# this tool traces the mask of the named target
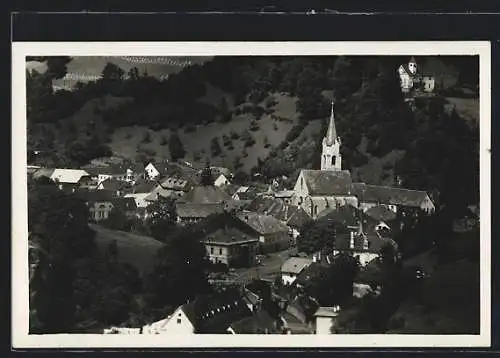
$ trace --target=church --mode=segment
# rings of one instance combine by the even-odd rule
[[[321,166],[320,170],[305,169],[301,170],[294,187],[292,200],[293,204],[301,207],[315,220],[323,210],[339,208],[345,205],[351,205],[365,211],[376,206],[383,206],[396,213],[399,208],[416,208],[429,212],[435,211],[434,204],[426,192],[393,187],[370,185],[363,183],[352,183],[351,172],[342,169],[341,140],[336,131],[334,111],[334,103],[332,102],[331,111],[327,133],[323,139],[321,159]]]

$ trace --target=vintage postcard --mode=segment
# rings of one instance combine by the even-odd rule
[[[14,348],[283,347],[487,347],[491,339],[490,186],[491,59],[489,42],[353,42],[13,43],[13,136],[12,327]]]

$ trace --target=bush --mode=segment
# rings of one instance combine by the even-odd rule
[[[125,134],[125,139],[127,139],[127,140],[132,138],[132,133],[128,132]]]
[[[250,131],[258,131],[259,129],[259,125],[256,120],[253,120],[250,125]]]
[[[160,142],[160,146],[161,145],[163,146],[168,144],[168,141],[166,137],[164,136],[163,135]]]
[[[217,137],[214,137],[211,142],[211,152],[212,156],[217,156],[221,154],[222,150],[221,148]]]
[[[230,133],[230,138],[234,140],[237,139],[239,139],[240,135],[235,131],[233,129]]]
[[[278,127],[276,123],[274,121],[273,126],[273,130],[276,131],[278,130]]]
[[[196,131],[196,126],[192,124],[187,124],[184,129],[185,134],[186,133],[190,133]]]
[[[151,137],[149,131],[146,131],[144,134],[142,142],[145,143],[150,143],[151,141]]]

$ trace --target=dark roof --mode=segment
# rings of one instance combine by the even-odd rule
[[[238,192],[237,195],[238,196],[239,200],[251,200],[255,199],[258,195],[258,193],[256,189],[249,188],[247,191],[243,192]]]
[[[367,219],[366,215],[362,211],[351,205],[347,204],[336,208],[329,208],[322,211],[317,215],[317,220],[322,220],[330,221],[338,225],[341,225],[345,227],[350,226],[359,226],[359,218]]]
[[[176,207],[176,212],[178,217],[185,218],[204,218],[210,216],[210,215],[224,212],[224,204],[205,204],[187,203],[177,202]]]
[[[221,333],[225,333],[232,323],[236,322],[248,317],[252,317],[252,313],[244,301],[238,290],[234,289],[227,289],[227,290],[209,295],[202,295],[197,297],[193,302],[183,305],[182,309],[193,325],[195,329],[195,333],[210,333],[214,334]]]
[[[220,187],[221,189],[229,195],[231,196],[236,193],[240,186],[235,184],[228,184]]]
[[[50,178],[52,175],[55,169],[47,168],[41,168],[37,170],[32,174],[32,175],[34,179],[39,179],[37,178],[45,177]]]
[[[276,326],[275,321],[266,310],[260,310],[251,316],[244,318],[231,324],[230,328],[231,327],[236,334],[256,334],[263,333],[267,332],[268,334],[277,333],[279,332]]]
[[[180,191],[187,191],[190,187],[190,183],[188,180],[184,179],[174,176],[170,176],[161,181],[160,186],[164,189]]]
[[[213,186],[195,186],[180,200],[185,203],[200,204],[222,204],[230,201],[231,197],[221,189],[217,187]]]
[[[322,196],[345,195],[351,195],[351,186],[352,182],[350,172],[346,170],[337,171],[331,170],[307,170],[303,169],[301,173],[304,178],[305,184],[309,191],[309,195],[314,196]]]
[[[100,183],[104,189],[115,190],[115,191],[120,190],[127,189],[125,188],[130,187],[130,184],[126,182],[119,180],[111,178],[108,178]]]
[[[365,213],[373,219],[382,221],[389,222],[395,219],[396,217],[396,213],[395,213],[391,210],[385,206],[381,205],[377,205],[367,210]]]
[[[211,233],[204,238],[201,242],[208,243],[208,242],[226,245],[247,242],[258,242],[258,239],[254,236],[252,236],[242,231],[235,227],[224,227],[226,228],[221,228]]]
[[[284,273],[292,273],[297,274],[301,272],[312,263],[312,259],[307,258],[295,257],[291,257],[282,264],[281,268],[281,272]]]
[[[149,193],[153,191],[153,190],[158,184],[156,181],[143,179],[138,179],[132,189],[133,193]]]
[[[246,224],[256,232],[263,235],[281,232],[288,232],[289,230],[285,224],[271,216],[252,212],[245,211],[237,215],[242,222]]]
[[[362,202],[372,202],[376,203],[398,205],[410,207],[420,207],[424,201],[428,196],[425,191],[421,191],[399,188],[383,186],[370,185],[362,183],[353,183],[352,188],[353,194],[359,197]]]
[[[114,198],[112,202],[114,207],[118,207],[124,211],[133,211],[137,210],[137,206],[135,201],[134,198],[130,197],[122,197],[118,198]]]
[[[301,228],[309,222],[313,220],[312,219],[306,212],[303,208],[299,207],[298,206],[289,217],[287,221],[287,225],[293,228]]]
[[[116,198],[115,191],[103,189],[104,190],[77,190],[75,193],[76,196],[82,200],[84,200],[88,205],[98,202],[112,202]]]

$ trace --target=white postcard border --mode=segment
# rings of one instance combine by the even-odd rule
[[[491,172],[490,164],[491,128],[491,47],[488,41],[430,41],[408,42],[372,42],[133,42],[13,42],[12,48],[12,256],[12,347],[17,348],[159,348],[166,347],[185,348],[276,347],[291,348],[314,347],[320,348],[333,347],[357,347],[361,348],[390,347],[488,347],[491,342]],[[27,55],[44,56],[163,56],[268,55],[280,56],[395,55],[480,55],[480,207],[481,219],[480,224],[481,322],[479,335],[254,335],[97,335],[87,334],[28,335],[29,319],[28,256],[26,158],[26,70],[25,59]]]

